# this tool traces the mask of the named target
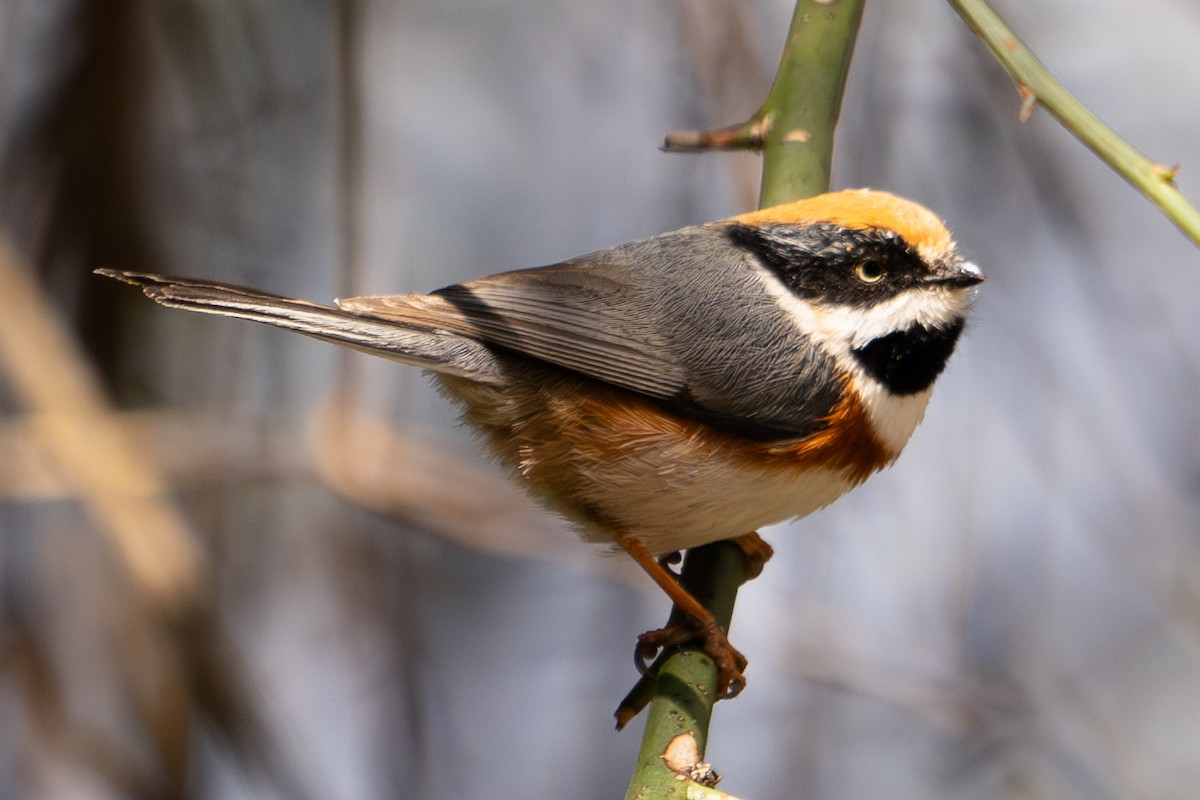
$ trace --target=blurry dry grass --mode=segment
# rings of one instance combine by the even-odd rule
[[[30,265],[20,263],[7,240],[0,236],[0,359],[14,392],[26,408],[32,432],[67,483],[70,495],[76,495],[93,514],[138,590],[146,593],[148,601],[168,607],[193,603],[205,568],[192,533],[168,500],[166,482],[116,422],[116,417],[84,356],[57,322],[55,312],[30,277],[34,272]]]
[[[295,477],[308,471],[304,450],[294,432],[304,427],[304,419],[281,416],[264,422],[223,419],[214,414],[170,409],[143,411],[111,411],[107,422],[133,451],[137,452],[171,491],[200,486],[235,469],[239,480]],[[74,484],[55,457],[53,446],[41,432],[32,414],[0,419],[0,497],[20,501],[55,501],[74,498]]]
[[[0,236],[0,366],[25,415],[0,427],[0,498],[73,499],[92,514],[109,552],[115,555],[125,590],[104,598],[99,621],[109,630],[131,712],[158,758],[152,765],[142,764],[126,740],[73,714],[69,697],[77,690],[40,633],[16,622],[0,642],[0,663],[23,691],[30,734],[41,750],[34,763],[54,753],[102,776],[112,788],[137,796],[178,796],[186,792],[195,721],[204,718],[233,743],[240,756],[286,786],[292,779],[265,735],[238,660],[214,622],[208,564],[195,537],[168,497],[170,482],[144,447],[149,436],[161,450],[162,426],[132,424],[111,407],[90,366],[30,276],[35,272]],[[46,790],[53,780],[43,775],[39,781]],[[294,796],[305,796],[293,783]]]

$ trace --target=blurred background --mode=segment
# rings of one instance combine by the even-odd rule
[[[752,155],[663,155],[657,148],[667,130],[740,123],[765,97],[792,10],[788,0],[463,0],[243,1],[5,0],[0,22],[0,798],[622,797],[641,731],[612,732],[611,711],[634,680],[633,637],[664,622],[667,602],[623,561],[586,545],[527,501],[484,458],[419,372],[266,327],[162,309],[90,270],[108,266],[234,281],[308,299],[429,289],[481,274],[544,263],[754,207],[758,164]],[[751,798],[1185,798],[1200,780],[1200,252],[1041,110],[1022,126],[1015,87],[944,2],[869,4],[844,103],[835,184],[886,188],[924,202],[948,219],[964,251],[989,273],[973,320],[917,434],[896,466],[823,513],[764,532],[778,553],[761,578],[741,591],[732,638],[751,660],[746,693],[717,707],[708,755],[732,793]],[[1200,198],[1200,11],[1181,0],[1064,0],[1035,4],[995,3],[1067,87],[1143,151],[1167,165],[1182,162],[1181,188]]]

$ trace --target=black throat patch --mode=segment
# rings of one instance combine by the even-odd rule
[[[948,327],[940,328],[913,327],[877,338],[862,347],[852,349],[853,355],[868,375],[883,385],[894,394],[902,396],[916,394],[929,388],[945,367],[963,329],[964,321],[960,318]]]

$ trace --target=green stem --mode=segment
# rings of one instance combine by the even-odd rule
[[[969,26],[985,43],[1017,83],[1025,101],[1021,119],[1027,118],[1035,104],[1041,105],[1100,158],[1161,209],[1192,240],[1200,245],[1200,212],[1178,189],[1173,182],[1174,170],[1153,162],[1120,137],[1074,97],[1049,72],[1017,36],[983,0],[948,0]]]
[[[713,705],[716,700],[717,667],[697,643],[676,648],[661,661],[653,685],[653,698],[647,713],[646,727],[627,800],[656,800],[675,793],[682,784],[661,757],[675,736],[691,732],[702,755],[704,751]],[[680,579],[686,589],[712,612],[721,626],[728,631],[738,587],[743,580],[745,567],[742,550],[732,542],[722,541],[687,551]]]
[[[746,125],[714,132],[667,140],[667,149],[727,147],[762,147],[764,160],[760,208],[828,191],[834,134],[851,56],[865,0],[800,0],[797,4],[774,83],[758,115]],[[651,696],[641,751],[626,800],[658,800],[669,796],[682,797],[686,787],[660,758],[675,735],[690,732],[703,756],[715,697],[716,667],[697,646],[684,646],[662,658],[654,680],[641,682],[630,697]],[[742,550],[727,541],[689,550],[680,577],[685,587],[715,615],[727,631],[738,589],[746,570]]]
[[[829,191],[834,135],[854,44],[863,10],[864,0],[840,0],[821,2],[802,0],[796,6],[780,65],[768,96],[757,116],[763,123],[763,174],[759,207],[765,207]]]

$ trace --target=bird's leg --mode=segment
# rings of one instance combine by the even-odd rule
[[[714,649],[728,653],[733,663],[726,660],[723,672],[718,658],[718,668],[722,675],[736,676],[729,684],[721,683],[725,696],[733,695],[746,683],[740,674],[746,664],[745,659],[731,647],[712,615],[705,612],[708,619],[714,622],[710,625],[704,620],[697,620],[680,607],[701,606],[681,582],[682,578],[668,568],[673,561],[666,557],[657,560],[672,588],[668,589],[657,570],[647,569],[645,563],[653,560],[639,542],[613,536],[675,601],[677,591],[684,593],[692,602],[676,603],[667,626],[640,636],[636,656],[642,677],[621,702],[615,714],[618,731],[624,727],[650,702],[654,689],[656,668],[664,656],[660,654],[654,664],[647,664],[657,649],[697,639],[703,641],[705,651],[711,655]],[[743,551],[745,563],[743,579],[747,581],[758,576],[773,550],[754,532],[728,540]]]
[[[679,583],[676,576],[668,569],[638,540],[629,536],[616,536],[618,543],[642,568],[668,596],[686,617],[684,621],[672,623],[663,628],[645,633],[639,637],[636,652],[640,662],[648,663],[661,649],[698,639],[702,642],[704,651],[713,659],[718,668],[718,694],[726,698],[736,696],[745,685],[744,670],[747,663],[745,658],[731,646],[713,614]]]

